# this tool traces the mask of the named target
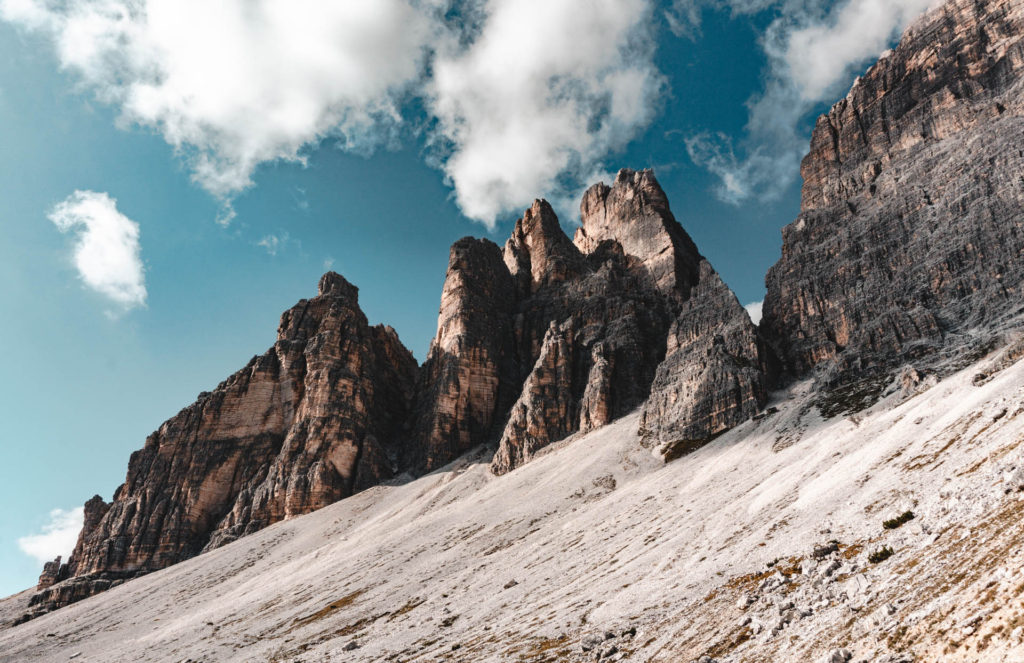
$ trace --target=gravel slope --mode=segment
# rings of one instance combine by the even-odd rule
[[[587,660],[687,661],[709,656],[718,661],[868,661],[1015,661],[1024,649],[1024,535],[1024,363],[1001,362],[999,352],[939,383],[894,384],[887,398],[859,415],[822,420],[807,382],[775,395],[776,414],[743,425],[696,452],[664,466],[638,443],[636,413],[586,436],[564,441],[530,464],[500,478],[489,474],[485,457],[469,458],[413,482],[374,488],[314,513],[287,521],[219,549],[0,633],[0,661],[532,661]],[[881,523],[911,509],[916,517],[895,530]],[[867,556],[885,546],[894,550],[891,558],[873,565]],[[0,602],[5,613],[18,596]]]

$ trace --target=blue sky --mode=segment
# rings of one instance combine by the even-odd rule
[[[442,0],[341,3],[324,18],[310,3],[261,0],[258,30],[233,15],[206,17],[203,2],[0,0],[0,343],[8,350],[0,393],[4,463],[0,472],[0,596],[34,585],[41,559],[67,547],[80,525],[73,510],[97,492],[107,500],[124,478],[128,457],[159,424],[272,344],[280,312],[314,293],[320,273],[334,268],[360,287],[361,305],[371,321],[390,323],[422,362],[433,334],[450,243],[469,234],[504,242],[519,212],[541,195],[554,201],[570,234],[579,192],[597,177],[624,168],[654,167],[679,220],[745,304],[762,299],[764,271],[778,258],[781,229],[799,210],[798,160],[806,147],[813,121],[931,0],[680,0],[659,4],[643,0],[476,0],[453,5]],[[285,45],[254,69],[246,65],[263,38]],[[185,56],[174,50],[198,42]]]

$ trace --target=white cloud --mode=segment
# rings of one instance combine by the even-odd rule
[[[438,120],[436,139],[447,148],[443,167],[455,190],[456,200],[465,214],[492,226],[498,213],[523,206],[539,195],[562,195],[601,169],[600,161],[610,152],[621,148],[652,118],[664,81],[652,63],[653,42],[649,30],[651,10],[648,0],[490,0],[476,38],[467,46],[440,53],[434,63],[434,76],[427,86],[428,106]]]
[[[272,234],[264,236],[261,240],[257,242],[257,246],[264,248],[270,256],[276,256],[279,251],[283,250],[290,240],[290,236],[286,231],[278,235]]]
[[[49,521],[43,525],[39,533],[19,538],[17,542],[19,549],[24,553],[34,558],[41,563],[52,561],[59,555],[66,561],[73,550],[83,525],[84,513],[84,507],[78,507],[70,510],[54,509],[49,514]]]
[[[126,310],[145,305],[147,295],[143,266],[140,255],[139,225],[118,211],[115,200],[107,194],[90,191],[75,191],[71,196],[54,207],[48,217],[62,233],[75,232],[78,238],[73,251],[73,261],[83,282],[90,288],[112,300]]]
[[[777,44],[769,44],[769,53],[775,66],[783,70],[785,76],[792,80],[803,101],[815,102],[835,93],[838,87],[848,84],[852,68],[880,55],[913,19],[931,7],[938,4],[939,0],[850,0],[830,13],[823,22],[802,25],[789,33]]]
[[[929,8],[938,4],[939,0],[849,0],[833,6],[823,0],[677,0],[669,17],[670,25],[679,25],[678,35],[699,28],[700,7],[730,8],[734,14],[751,13],[774,7],[780,15],[769,26],[762,38],[762,46],[768,58],[769,68],[766,85],[762,93],[751,99],[746,136],[739,144],[743,156],[737,157],[729,140],[707,133],[693,136],[686,142],[691,159],[720,178],[719,197],[728,202],[740,203],[749,199],[771,200],[787,189],[798,175],[800,158],[806,153],[808,138],[803,132],[803,120],[818,104],[843,94],[852,82],[857,70],[880,56],[914,19]]]
[[[249,186],[259,165],[279,160],[300,161],[326,138],[336,139],[343,148],[361,151],[396,143],[409,113],[426,122],[431,161],[444,171],[465,214],[491,225],[498,213],[520,210],[535,197],[564,194],[602,169],[601,159],[623,146],[651,120],[665,85],[653,63],[652,0],[341,0],[329,3],[301,0],[0,0],[0,17],[53,39],[62,68],[74,72],[99,99],[120,109],[122,123],[154,128],[189,163],[195,181],[226,204],[217,220],[226,224],[233,218],[232,198]]]
[[[752,321],[756,325],[760,324],[762,318],[763,304],[763,299],[762,301],[752,302],[745,305],[744,307]]]
[[[436,28],[429,0],[352,0],[327,3],[311,0],[0,0],[0,16],[7,20],[49,34],[54,40],[62,67],[72,71],[103,100],[119,107],[124,121],[154,128],[189,161],[196,182],[225,201],[250,185],[257,165],[274,160],[303,160],[303,149],[330,135],[352,150],[387,140],[389,130],[401,122],[398,101],[410,85],[419,79],[428,43],[432,42]],[[230,221],[229,208],[220,217]]]

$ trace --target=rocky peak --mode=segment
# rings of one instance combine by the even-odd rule
[[[626,254],[639,259],[657,288],[663,293],[679,299],[686,299],[689,295],[689,288],[696,282],[701,256],[692,240],[679,224],[671,212],[667,198],[651,170],[636,171],[622,168],[611,187],[601,182],[593,186],[584,194],[581,205],[581,226],[576,231],[574,243],[583,253],[592,254],[601,243],[610,240],[618,242]]]
[[[623,171],[613,187],[599,188],[602,212],[591,193],[584,205],[583,253],[563,232],[549,203],[537,201],[517,222],[504,250],[486,239],[462,238],[452,246],[441,298],[436,337],[421,369],[390,327],[369,325],[358,304],[358,289],[333,271],[320,278],[317,297],[302,300],[282,315],[275,346],[163,424],[131,458],[126,479],[109,505],[96,497],[86,506],[86,524],[70,561],[47,565],[32,605],[34,615],[85,597],[123,581],[170,565],[287,518],[307,513],[404,472],[419,473],[439,468],[480,444],[499,443],[492,467],[499,473],[513,470],[548,445],[574,433],[602,426],[642,405],[656,383],[659,407],[644,412],[645,427],[668,437],[684,432],[699,442],[752,414],[760,402],[756,349],[745,313],[677,224],[652,173]],[[686,321],[676,320],[687,301]]]
[[[444,465],[474,446],[488,439],[495,423],[514,396],[515,372],[510,366],[513,358],[512,318],[516,297],[513,281],[498,246],[488,240],[468,237],[458,241],[452,246],[441,298],[437,333],[421,373],[413,426],[413,446],[409,451],[412,466],[428,470]]]
[[[536,200],[533,204],[516,223],[511,236],[505,245],[504,259],[509,271],[516,280],[520,292],[527,295],[548,284],[564,281],[579,272],[583,262],[580,252],[563,231],[556,215],[547,200]]]
[[[574,243],[585,255],[585,269],[563,270],[563,279],[533,280],[534,286],[517,303],[515,319],[516,351],[524,380],[503,431],[492,467],[498,474],[515,469],[547,445],[577,431],[591,430],[623,415],[650,398],[660,405],[645,411],[643,426],[665,446],[687,435],[696,444],[751,417],[764,403],[766,392],[757,334],[747,315],[672,215],[666,198],[652,171],[622,170],[611,187],[599,183],[588,191],[581,206],[582,225]],[[506,249],[506,260],[513,272],[530,266],[512,248],[524,245],[515,233]],[[552,243],[563,237],[554,214],[546,209]],[[728,350],[712,352],[712,339],[729,337]],[[515,232],[531,228],[521,220]]]
[[[327,271],[320,279],[318,283],[318,296],[322,297],[327,296],[340,297],[351,301],[353,305],[358,305],[358,288],[349,282],[341,275],[333,271]]]
[[[43,612],[88,596],[130,578],[162,568],[286,518],[312,511],[394,476],[417,372],[416,362],[391,329],[369,326],[357,303],[357,289],[334,272],[321,278],[318,297],[302,301],[282,315],[277,342],[272,348],[159,427],[131,457],[126,478],[109,505],[97,496],[86,503],[84,528],[69,562],[45,580],[60,580],[32,598],[33,613]]]

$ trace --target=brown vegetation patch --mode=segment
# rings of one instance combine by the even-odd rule
[[[334,614],[340,610],[353,604],[359,596],[363,594],[365,590],[359,589],[329,604],[311,615],[304,618],[298,618],[293,622],[295,627],[302,627]]]

